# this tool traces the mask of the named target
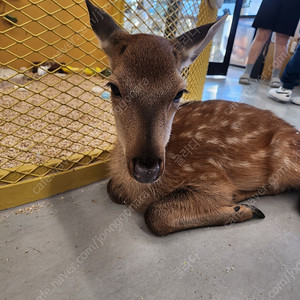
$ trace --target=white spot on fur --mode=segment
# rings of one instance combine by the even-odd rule
[[[232,123],[231,128],[233,130],[239,130],[240,128],[240,124],[241,123],[236,122]]]
[[[213,117],[215,118],[210,119],[210,123],[215,124],[213,125],[217,125],[217,127],[219,127],[218,120],[219,122],[219,118],[217,117]]]
[[[241,168],[250,168],[251,166],[251,164],[247,161],[240,161],[232,160],[234,161],[229,161],[228,163],[230,167]]]
[[[219,124],[221,127],[226,127],[229,123],[229,121],[227,120],[224,121]]]
[[[282,157],[282,151],[280,150],[275,149],[273,152],[273,155],[276,157]]]
[[[266,157],[266,152],[263,150],[259,150],[261,151],[257,151],[256,153],[250,155],[250,158],[254,160],[262,159]]]
[[[198,140],[204,139],[205,138],[204,134],[200,133],[202,132],[198,132],[195,134],[195,138]]]
[[[176,155],[174,153],[170,152],[168,152],[168,156],[172,159],[175,159],[176,157]]]
[[[222,158],[229,161],[230,160],[232,159],[227,155],[223,153],[221,156]]]
[[[229,137],[231,138],[226,138],[226,142],[229,144],[236,144],[241,142],[241,140],[239,138],[235,137]]]
[[[223,168],[221,164],[213,159],[213,157],[212,159],[211,157],[207,159],[208,163],[209,163],[219,169],[222,169]]]
[[[214,144],[218,145],[220,142],[221,141],[216,138],[212,138],[212,139],[205,141],[208,143]]]
[[[205,125],[200,125],[199,127],[198,125],[198,130],[201,130],[207,128],[207,126]]]
[[[190,131],[191,132],[186,132],[181,134],[180,137],[185,138],[191,138],[195,136],[194,132]]]
[[[205,180],[209,179],[207,175],[204,174],[200,176],[200,180]]]
[[[234,164],[239,166],[247,168],[251,166],[249,162],[243,161],[237,161],[239,162],[234,162]]]
[[[212,180],[218,178],[219,174],[215,173],[207,173],[203,174],[200,176],[200,180]]]
[[[195,170],[189,166],[183,166],[183,170],[187,172],[192,172]]]
[[[253,131],[253,132],[246,134],[243,136],[243,142],[247,142],[252,139],[256,138],[257,136],[261,134],[261,132],[259,131]]]

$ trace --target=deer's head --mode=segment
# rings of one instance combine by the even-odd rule
[[[168,40],[159,36],[143,34],[128,34],[119,27],[109,15],[86,0],[89,13],[91,25],[100,42],[102,48],[108,56],[111,64],[112,74],[109,79],[109,85],[111,89],[111,96],[117,131],[118,140],[124,152],[126,158],[129,174],[141,183],[150,183],[156,181],[164,171],[165,148],[169,140],[174,115],[179,106],[179,101],[185,90],[186,84],[180,74],[181,69],[191,64],[205,47],[224,23],[226,16],[216,22],[193,29],[173,40]]]

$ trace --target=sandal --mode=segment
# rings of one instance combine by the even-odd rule
[[[242,84],[246,85],[250,85],[250,77],[242,75],[239,79],[239,83]]]

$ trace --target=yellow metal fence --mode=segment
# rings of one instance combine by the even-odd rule
[[[110,72],[106,55],[98,49],[98,42],[90,28],[84,0],[22,0],[16,1],[0,0],[0,190],[0,209],[38,199],[100,179],[105,175],[104,164],[116,138],[114,124],[108,91],[105,85]],[[98,0],[93,3],[103,8],[114,17],[117,22],[129,32],[134,33],[143,32],[172,37],[196,26],[214,21],[217,13],[209,7],[206,1],[180,1],[176,0],[162,1],[126,1],[120,0],[112,1]],[[192,67],[183,73],[188,78],[189,98],[201,98],[208,63],[209,46]]]

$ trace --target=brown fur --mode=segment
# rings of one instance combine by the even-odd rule
[[[107,192],[116,203],[125,203],[135,209],[145,211],[145,220],[149,228],[158,236],[189,228],[213,225],[223,225],[247,220],[255,217],[264,218],[263,213],[254,206],[235,203],[256,195],[275,194],[292,187],[300,187],[300,134],[297,130],[268,111],[260,110],[245,104],[219,100],[190,103],[180,106],[173,101],[177,93],[184,89],[185,84],[180,75],[181,68],[191,63],[210,40],[224,22],[225,18],[217,22],[199,27],[169,42],[163,38],[145,34],[129,35],[118,28],[110,17],[87,1],[92,26],[111,61],[112,71],[110,83],[118,93],[112,93],[112,101],[117,130],[117,142],[111,156],[110,164],[111,176]],[[159,159],[159,177],[150,183],[139,183],[135,176],[136,159],[155,161]],[[103,14],[105,18],[93,18]]]

